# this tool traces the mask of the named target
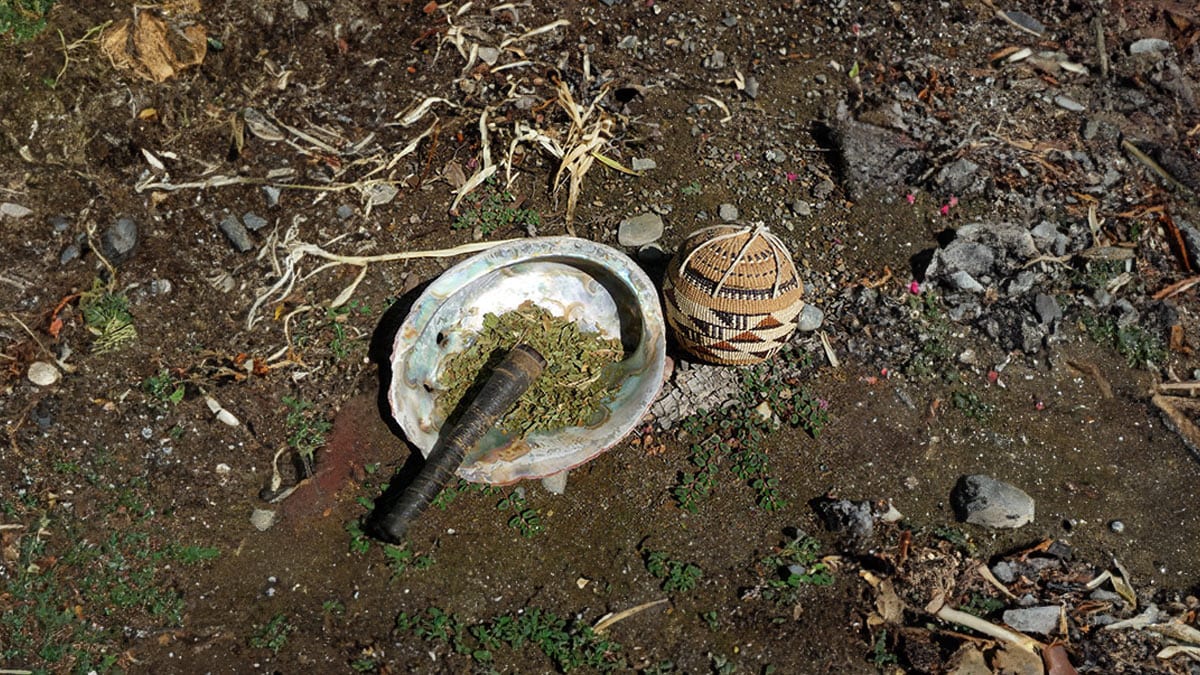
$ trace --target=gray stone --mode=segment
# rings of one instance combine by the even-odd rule
[[[974,174],[980,169],[978,164],[964,158],[956,161],[946,166],[937,173],[936,182],[952,194],[963,194],[974,182]]]
[[[1015,296],[1022,295],[1030,291],[1038,280],[1037,274],[1030,270],[1023,270],[1016,275],[1008,284],[1008,294]]]
[[[798,318],[798,323],[797,330],[801,332],[808,332],[816,330],[823,324],[824,314],[822,310],[811,304],[805,304]]]
[[[1006,610],[1003,614],[1003,622],[1015,630],[1022,633],[1032,633],[1045,636],[1053,634],[1058,627],[1061,610],[1060,606],[1041,606],[1029,608]]]
[[[737,220],[739,215],[737,207],[730,203],[724,203],[719,206],[718,214],[721,219],[727,222]]]
[[[803,217],[808,217],[812,215],[812,208],[810,203],[804,200],[798,199],[791,204],[792,211],[797,215]]]
[[[60,264],[64,265],[74,260],[78,259],[81,255],[81,248],[75,243],[73,242],[64,247],[60,255]]]
[[[277,206],[281,195],[281,189],[277,187],[268,185],[262,187],[267,207],[270,208]]]
[[[252,212],[246,212],[242,217],[242,221],[246,228],[256,232],[268,225],[268,221],[265,219]]]
[[[487,46],[481,46],[478,50],[478,55],[480,59],[490,66],[495,64],[498,60],[501,54],[500,50],[498,48]]]
[[[760,85],[757,79],[753,76],[746,77],[744,92],[749,99],[756,99],[759,93]]]
[[[56,215],[57,216],[52,216],[47,219],[48,224],[50,224],[55,233],[63,233],[70,229],[70,221],[66,216]]]
[[[846,536],[855,543],[862,543],[870,539],[874,532],[874,517],[871,503],[867,501],[858,501],[825,499],[818,502],[815,507],[817,513],[829,531]]]
[[[1003,583],[1008,584],[1013,583],[1016,578],[1016,572],[1011,562],[1005,561],[1001,561],[992,566],[991,571],[996,578]]]
[[[621,221],[618,230],[618,242],[624,247],[640,247],[658,240],[663,235],[664,227],[662,217],[657,214],[646,212]]]
[[[657,164],[652,158],[633,158],[631,161],[631,169],[635,171],[645,171],[657,169]]]
[[[1035,514],[1034,500],[1026,493],[1013,485],[996,480],[986,475],[978,474],[961,477],[951,495],[951,501],[959,520],[986,527],[997,528],[1018,528],[1032,521]]]
[[[342,220],[348,220],[354,213],[353,207],[345,204],[337,206],[336,213],[337,217]]]
[[[1059,95],[1054,98],[1055,104],[1064,109],[1073,112],[1082,112],[1086,110],[1086,107],[1082,104],[1064,95]]]
[[[703,59],[703,66],[708,69],[715,70],[725,67],[726,63],[726,56],[724,52],[720,50],[715,50],[711,55]]]
[[[1049,326],[1062,318],[1062,312],[1061,308],[1054,297],[1043,293],[1038,293],[1035,298],[1035,311],[1043,325]]]
[[[813,186],[812,193],[815,199],[820,200],[825,200],[831,195],[836,187],[832,181],[828,179],[825,179]]]
[[[131,217],[121,217],[102,233],[100,242],[103,255],[110,263],[117,265],[129,259],[132,255],[139,241],[138,225]]]
[[[924,154],[916,141],[890,129],[861,122],[852,118],[845,102],[838,105],[834,121],[829,125],[835,151],[833,159],[843,179],[843,186],[850,200],[861,201],[866,194],[877,191],[888,192],[904,186],[919,163],[924,160]]]
[[[27,207],[19,204],[8,202],[0,203],[0,214],[13,218],[22,218],[30,215],[34,212]]]
[[[985,287],[981,284],[968,272],[961,270],[948,275],[948,279],[952,287],[957,290],[974,293],[982,293],[986,291]]]
[[[1155,38],[1144,38],[1131,43],[1129,47],[1129,53],[1132,55],[1163,52],[1171,49],[1171,44],[1166,40]]]
[[[255,247],[248,231],[238,218],[232,215],[227,215],[219,222],[219,228],[226,236],[238,252],[246,252],[251,250]]]

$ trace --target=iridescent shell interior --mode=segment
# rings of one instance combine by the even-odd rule
[[[659,392],[665,360],[665,329],[657,291],[643,271],[623,253],[601,244],[570,237],[530,238],[500,245],[457,264],[431,283],[414,304],[396,336],[391,361],[393,376],[389,397],[392,414],[410,441],[427,456],[437,441],[444,421],[436,401],[441,389],[437,380],[446,358],[467,348],[487,313],[503,314],[529,300],[557,316],[576,322],[585,330],[621,339],[626,356],[617,366],[618,391],[595,418],[596,424],[535,433],[516,441],[495,428],[487,434],[474,452],[467,456],[457,474],[470,481],[502,484],[551,475],[582,464],[617,443],[639,422]]]

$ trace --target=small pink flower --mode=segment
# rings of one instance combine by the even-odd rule
[[[799,178],[798,174],[794,172],[786,172],[786,179],[788,183],[795,182]]]
[[[920,295],[920,285],[918,281],[914,280],[909,283],[909,290],[911,294],[916,295]]]
[[[880,370],[880,376],[886,378],[888,377],[890,372],[888,368],[885,367]]]
[[[995,384],[999,379],[999,372],[995,370],[989,370],[987,374],[987,379],[989,383]]]
[[[1042,411],[1045,407],[1045,403],[1041,400],[1037,400],[1036,402],[1035,400],[1035,409],[1038,411]]]
[[[957,197],[952,195],[948,202],[949,207],[954,207],[958,205],[959,201]]]
[[[856,36],[860,35],[861,27],[859,23],[854,23],[851,27],[852,34]]]
[[[914,193],[908,193],[905,198],[908,204],[911,205],[915,203],[916,198]]]
[[[742,159],[742,154],[739,152],[734,152],[733,157],[734,161],[741,161]]]
[[[941,215],[946,216],[949,214],[950,206],[949,204],[944,204],[940,207],[939,211]]]

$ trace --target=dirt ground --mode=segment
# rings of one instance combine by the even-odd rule
[[[1196,418],[1198,252],[1195,77],[1200,76],[1200,9],[1176,2],[743,3],[652,0],[510,3],[170,2],[155,6],[83,1],[50,7],[46,29],[24,41],[0,35],[0,406],[5,432],[0,448],[0,665],[8,672],[593,672],[783,673],[962,672],[960,646],[987,642],[925,611],[935,595],[999,624],[1004,608],[1021,605],[975,573],[978,562],[1052,560],[1010,586],[1034,605],[1063,604],[1068,630],[1038,639],[1061,642],[1078,672],[1198,673],[1200,655],[1161,656],[1170,640],[1147,631],[1104,631],[1094,617],[1134,618],[1151,602],[1175,623],[1195,629],[1200,585],[1200,456],[1185,441]],[[362,520],[385,483],[409,481],[420,462],[391,419],[383,392],[391,340],[407,302],[461,256],[327,266],[306,257],[288,285],[290,255],[302,241],[344,256],[372,256],[532,235],[572,234],[617,247],[621,221],[651,211],[665,220],[659,249],[623,248],[653,274],[689,233],[728,216],[766,222],[792,251],[823,324],[743,382],[729,431],[755,429],[754,404],[801,391],[820,407],[796,424],[776,424],[756,443],[770,470],[739,477],[739,454],[717,457],[713,489],[689,511],[678,496],[685,475],[697,471],[696,433],[648,421],[622,443],[572,473],[563,496],[532,482],[486,490],[458,484],[412,528],[406,547],[386,546],[363,535]],[[1063,241],[994,274],[977,296],[924,273],[961,227],[978,222],[1057,226]],[[1000,531],[957,522],[949,494],[961,475],[986,474],[1024,489],[1037,504],[1033,523]],[[904,515],[857,542],[825,529],[814,508],[824,497],[890,503]],[[1107,570],[1129,580],[1137,602],[1088,595],[1087,581]],[[553,146],[596,158],[576,184],[560,172]],[[1035,326],[1037,293],[1053,299],[1062,316]],[[820,552],[780,563],[791,542],[811,542]],[[830,578],[789,583],[788,562]],[[764,503],[754,477],[772,479],[780,502]],[[899,615],[885,607],[893,583],[906,604]],[[638,610],[594,632],[606,614]],[[333,301],[363,273],[347,303]]]

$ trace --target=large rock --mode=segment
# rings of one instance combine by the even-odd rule
[[[1026,262],[1039,254],[1033,235],[1023,226],[1007,222],[993,223],[978,222],[966,225],[958,229],[953,240],[945,246],[935,251],[925,272],[926,279],[956,290],[982,292],[988,286],[994,286],[1002,279],[1018,274]]]
[[[848,109],[844,103],[839,105],[835,118],[828,126],[835,153],[835,160],[846,194],[851,200],[858,201],[873,191],[895,191],[910,182],[923,163],[923,155],[917,143],[910,138],[893,130],[859,121],[850,116]]]
[[[1035,514],[1035,502],[1027,493],[1012,485],[981,474],[965,476],[959,480],[951,496],[951,501],[959,520],[969,523],[992,528],[1018,528],[1032,521]]]

